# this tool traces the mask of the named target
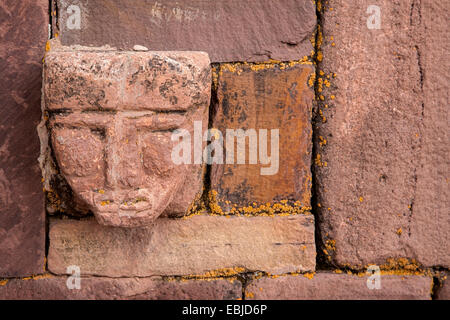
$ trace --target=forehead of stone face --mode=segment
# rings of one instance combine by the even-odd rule
[[[51,110],[93,111],[98,110],[138,111],[142,110],[163,111],[185,111],[202,105],[209,102],[205,100],[209,95],[211,82],[210,67],[210,62],[207,54],[202,52],[142,52],[94,51],[54,50],[46,54],[44,66],[44,93],[46,109]]]

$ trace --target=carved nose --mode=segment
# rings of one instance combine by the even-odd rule
[[[106,172],[106,183],[109,188],[118,188],[122,189],[137,188],[142,187],[144,180],[144,175],[142,163],[142,153],[138,145],[136,130],[132,128],[125,128],[126,132],[120,132],[116,126],[114,132],[111,132],[111,141],[107,147],[105,160],[107,169]]]

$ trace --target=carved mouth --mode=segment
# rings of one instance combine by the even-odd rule
[[[131,197],[130,194],[126,195],[113,195],[109,192],[98,195],[94,195],[94,206],[101,212],[136,212],[136,213],[151,209],[152,208],[152,204],[146,196],[139,195],[133,194]],[[126,200],[116,200],[121,198]]]
[[[141,211],[151,209],[152,205],[151,204],[147,199],[143,198],[138,198],[132,200],[124,201],[120,204],[119,209],[125,211]]]

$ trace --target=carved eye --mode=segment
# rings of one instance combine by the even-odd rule
[[[55,156],[62,171],[65,175],[80,177],[93,176],[103,171],[104,163],[104,153],[102,139],[102,135],[88,128],[54,128],[52,134],[52,140]]]
[[[144,132],[142,135],[142,146],[143,164],[145,172],[149,175],[154,175],[164,177],[168,176],[173,170],[175,166],[171,158],[171,147],[172,143],[170,138],[171,132]]]

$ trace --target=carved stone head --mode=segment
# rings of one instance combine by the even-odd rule
[[[53,156],[60,171],[76,196],[87,205],[101,224],[126,227],[146,226],[154,222],[161,215],[183,215],[197,193],[201,192],[202,182],[202,165],[176,165],[171,158],[172,146],[171,133],[177,129],[186,129],[192,133],[194,121],[202,121],[203,125],[207,126],[207,109],[210,99],[210,63],[207,54],[199,52],[135,52],[66,50],[52,50],[45,56],[44,79],[44,93],[45,109],[49,116],[48,125]]]

